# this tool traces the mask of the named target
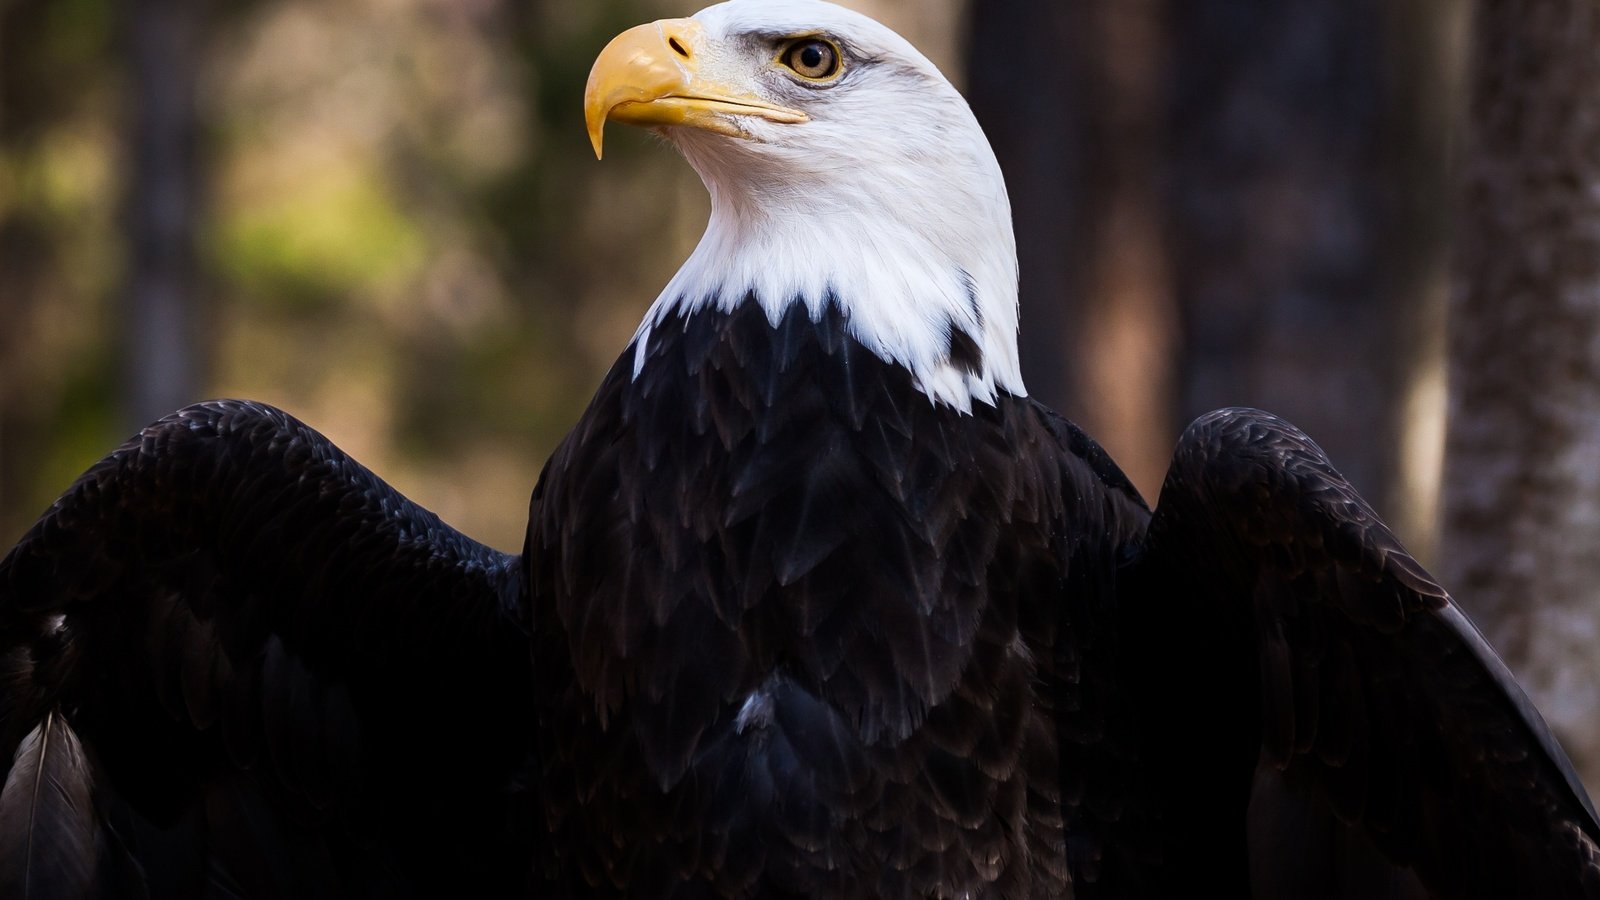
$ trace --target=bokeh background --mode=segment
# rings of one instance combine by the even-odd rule
[[[1260,405],[1302,425],[1479,620],[1531,690],[1594,786],[1600,783],[1600,132],[1600,4],[1586,0],[852,0],[920,45],[967,93],[1009,176],[1023,268],[1022,354],[1030,390],[1099,436],[1153,502],[1172,445],[1186,421],[1217,405]],[[312,424],[409,495],[475,537],[508,550],[520,547],[528,497],[542,465],[703,227],[707,204],[692,171],[644,134],[613,128],[604,165],[593,161],[581,123],[581,89],[594,55],[618,30],[696,5],[652,0],[0,0],[0,547],[8,546],[75,475],[144,423],[195,399],[240,395],[277,404]]]

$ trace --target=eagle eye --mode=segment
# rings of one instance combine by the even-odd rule
[[[787,45],[780,55],[779,62],[804,79],[812,81],[826,81],[835,78],[842,70],[842,55],[837,45],[826,39],[811,37],[797,40]]]

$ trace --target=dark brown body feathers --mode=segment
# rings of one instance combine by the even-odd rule
[[[966,414],[929,402],[905,370],[869,353],[833,304],[813,320],[798,302],[775,324],[752,301],[657,326],[636,378],[630,347],[538,481],[521,558],[479,546],[408,501],[309,428],[273,408],[230,400],[197,405],[153,425],[86,473],[0,563],[0,757],[10,774],[0,795],[0,880],[29,896],[1162,897],[1194,892],[1266,897],[1600,897],[1596,818],[1559,747],[1488,645],[1304,435],[1266,413],[1228,409],[1199,420],[1183,437],[1154,518],[1105,453],[1069,423],[1028,399],[1004,394]]]

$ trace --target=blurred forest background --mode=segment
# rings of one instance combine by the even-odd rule
[[[1096,434],[1154,502],[1172,443],[1193,416],[1223,404],[1266,407],[1303,426],[1479,620],[1555,725],[1592,785],[1600,785],[1600,102],[1600,3],[1582,0],[846,0],[904,33],[966,90],[1008,173],[1023,269],[1022,355],[1031,391]],[[593,161],[581,123],[582,85],[596,52],[623,27],[695,7],[662,0],[0,0],[0,548],[7,547],[74,476],[143,424],[193,400],[232,395],[271,402],[306,420],[409,495],[475,537],[505,549],[520,548],[528,498],[541,467],[703,226],[708,204],[692,171],[641,133],[613,130],[604,166]]]

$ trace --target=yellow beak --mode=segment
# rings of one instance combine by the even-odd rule
[[[612,40],[601,52],[590,73],[585,92],[586,126],[598,159],[602,156],[603,129],[607,119],[640,126],[690,126],[740,138],[745,135],[732,116],[752,116],[794,125],[808,120],[804,113],[769,103],[747,91],[702,77],[700,67],[708,48],[702,25],[691,19],[667,19],[629,29]]]

